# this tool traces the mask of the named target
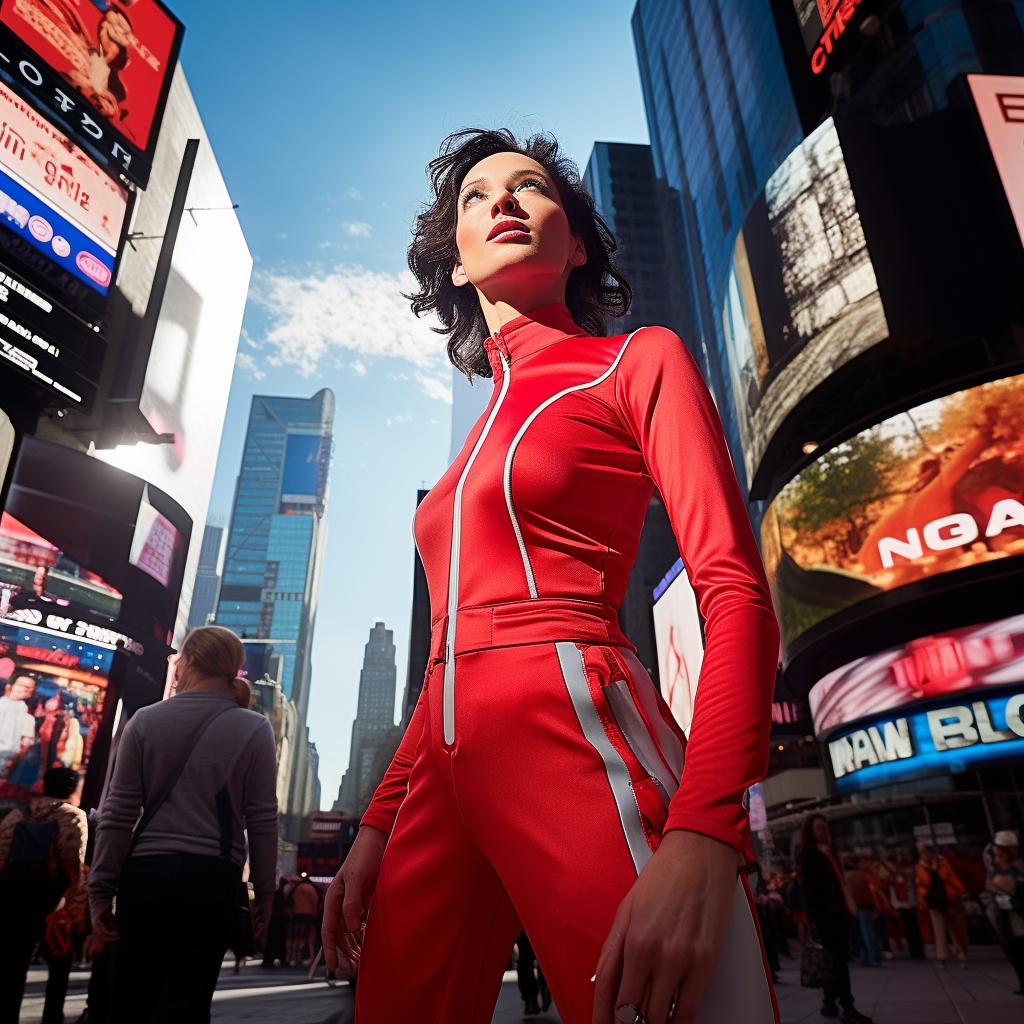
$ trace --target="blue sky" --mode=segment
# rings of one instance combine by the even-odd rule
[[[426,195],[425,166],[446,133],[467,125],[553,131],[583,170],[594,140],[647,142],[647,133],[629,21],[635,0],[558,0],[520,5],[426,2],[315,0],[288,6],[266,0],[167,0],[186,25],[182,61],[254,258],[254,273],[210,513],[229,518],[250,399],[256,393],[310,395],[326,385],[337,398],[326,568],[313,653],[310,730],[318,748],[325,806],[332,804],[346,766],[364,643],[376,619],[396,632],[399,700],[405,687],[413,560],[411,525],[417,487],[433,485],[448,463],[452,383],[441,340],[413,317],[399,294],[406,289],[405,254],[411,222]]]

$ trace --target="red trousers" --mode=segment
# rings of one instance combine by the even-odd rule
[[[546,642],[466,650],[456,654],[454,743],[443,742],[443,664],[436,658],[427,680],[426,716],[409,786],[388,845],[370,910],[357,991],[357,1024],[489,1024],[511,949],[521,926],[526,928],[564,1024],[590,1024],[597,959],[619,905],[657,844],[682,762],[684,739],[632,650],[605,643]],[[701,1020],[748,1024],[771,1024],[777,1017],[745,882],[739,883],[727,950],[704,1007],[719,1007]],[[462,644],[486,641],[460,625]],[[537,638],[536,620],[526,632]]]

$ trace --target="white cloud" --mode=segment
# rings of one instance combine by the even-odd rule
[[[324,241],[319,244],[318,248],[323,249],[331,248],[334,244],[330,241]]]
[[[317,374],[323,362],[334,367],[347,363],[357,375],[364,376],[372,359],[384,357],[405,360],[414,367],[415,379],[427,397],[451,403],[452,397],[445,338],[430,330],[436,319],[414,317],[403,294],[415,290],[416,282],[408,271],[397,273],[373,272],[356,265],[342,265],[327,269],[317,269],[301,275],[260,270],[254,274],[249,297],[264,310],[270,323],[259,344],[270,366],[293,366],[303,377]],[[407,373],[396,371],[397,379],[409,379]]]
[[[350,188],[346,194],[346,198],[353,200],[361,200],[364,198],[358,189],[354,188]]]
[[[239,351],[236,356],[236,366],[249,378],[255,380],[263,380],[266,376],[266,372],[260,368],[255,359],[250,353]]]
[[[358,221],[344,222],[344,227],[348,234],[353,236],[369,238],[372,236],[372,227],[369,223]]]

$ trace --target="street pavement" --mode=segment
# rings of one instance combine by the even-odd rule
[[[1024,1019],[1024,998],[1013,994],[1017,981],[1007,961],[1000,959],[972,959],[966,970],[940,971],[933,962],[890,961],[875,970],[851,964],[852,984],[858,1008],[874,1017],[875,1024],[1020,1024]],[[277,968],[268,972],[251,963],[235,975],[233,964],[226,962],[214,997],[212,1024],[353,1024],[353,992],[346,984],[331,988],[324,984],[322,969],[316,982],[306,982],[306,969]],[[825,1023],[819,1012],[821,992],[799,986],[799,962],[784,959],[777,994],[783,1024]],[[505,976],[492,1024],[520,1024],[525,1019],[544,1024],[559,1024],[556,1008],[538,1018],[524,1018],[513,971]],[[46,973],[44,968],[32,968],[19,1024],[40,1024]],[[64,1014],[67,1024],[74,1022],[84,1006],[89,973],[73,972]]]

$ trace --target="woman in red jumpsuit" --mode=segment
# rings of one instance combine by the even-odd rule
[[[451,336],[449,351],[459,368],[495,378],[492,398],[460,454],[417,510],[415,533],[431,591],[432,650],[423,691],[401,746],[364,816],[354,845],[328,895],[323,942],[332,971],[337,941],[350,946],[368,908],[355,1011],[358,1024],[488,1024],[512,944],[525,926],[565,1024],[700,1022],[767,1024],[778,1019],[742,868],[752,860],[743,794],[765,773],[778,632],[762,567],[713,402],[680,338],[658,326],[617,337],[598,337],[603,312],[622,311],[630,293],[609,262],[613,244],[574,171],[547,137],[520,143],[509,133],[469,130],[449,137],[431,168],[434,201],[419,217],[409,262],[424,289],[413,299],[415,311],[435,310]],[[659,488],[705,620],[706,649],[688,742],[616,622],[653,488]]]

